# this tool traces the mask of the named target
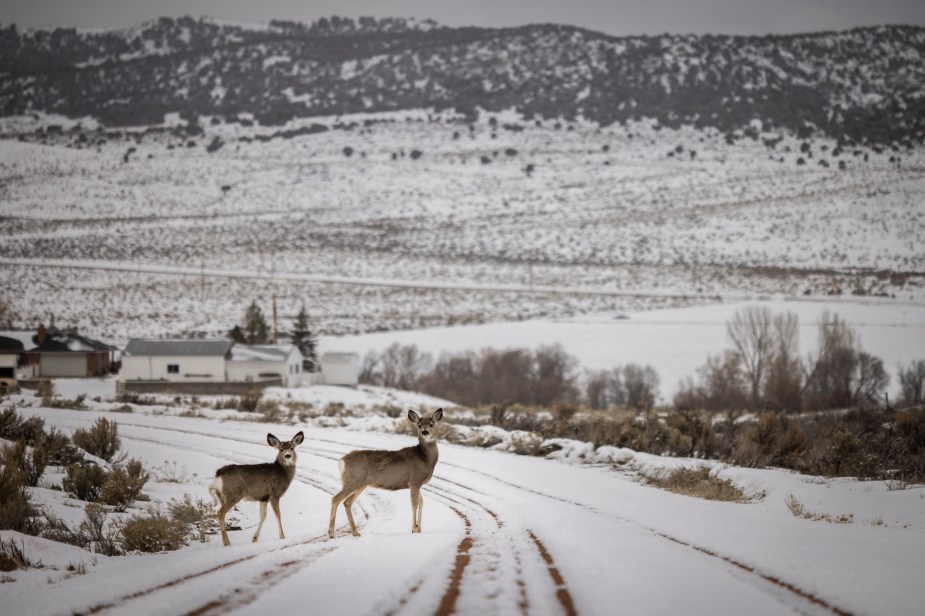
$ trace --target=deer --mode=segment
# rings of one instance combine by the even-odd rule
[[[345,455],[338,463],[342,485],[342,489],[333,496],[328,533],[329,538],[333,538],[338,504],[343,502],[352,535],[356,537],[360,536],[353,518],[352,506],[360,494],[368,487],[390,490],[409,489],[412,508],[412,533],[421,533],[423,499],[420,493],[421,487],[431,479],[438,457],[436,424],[443,418],[443,409],[439,408],[429,417],[422,417],[412,410],[408,410],[408,419],[416,425],[418,445],[396,450],[356,450]]]
[[[268,463],[239,465],[235,464],[223,466],[217,470],[215,479],[209,490],[219,503],[218,517],[223,545],[230,546],[225,520],[226,515],[240,500],[257,501],[260,505],[260,519],[256,530],[252,538],[252,542],[257,542],[267,513],[267,503],[271,504],[278,523],[280,539],[285,539],[281,518],[279,503],[280,499],[287,490],[295,475],[296,455],[295,447],[303,442],[304,434],[300,431],[289,442],[282,442],[272,434],[267,433],[267,443],[279,451],[274,462]]]

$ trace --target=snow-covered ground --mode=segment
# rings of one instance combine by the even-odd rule
[[[922,487],[893,491],[886,483],[830,480],[778,470],[743,469],[708,463],[719,477],[732,480],[756,500],[748,504],[706,501],[665,492],[638,482],[638,473],[703,462],[661,458],[613,448],[582,460],[569,454],[560,462],[442,443],[434,479],[424,490],[423,534],[411,535],[408,493],[368,490],[356,501],[362,538],[350,537],[341,510],[335,539],[325,538],[331,493],[338,489],[337,458],[355,448],[398,448],[412,443],[410,436],[333,428],[297,421],[283,425],[188,417],[139,406],[131,413],[108,413],[105,399],[84,412],[23,406],[20,411],[69,433],[103,416],[118,422],[124,449],[153,469],[171,463],[186,479],[180,483],[150,481],[146,489],[156,505],[185,493],[204,499],[214,470],[223,464],[267,461],[274,455],[265,443],[266,431],[287,438],[304,429],[307,438],[299,450],[296,479],[282,502],[285,541],[277,538],[273,521],[265,525],[259,543],[250,543],[259,508],[253,503],[240,504],[235,513],[243,530],[231,533],[232,548],[223,548],[217,536],[169,554],[106,557],[32,538],[23,539],[27,553],[46,568],[12,572],[0,588],[2,614],[173,614],[181,612],[259,614],[301,606],[312,613],[334,611],[345,614],[427,614],[434,613],[531,614],[919,614],[924,603],[925,497]],[[81,504],[50,489],[35,489],[36,498],[66,519],[80,519]],[[852,523],[836,524],[793,517],[784,501],[792,494],[814,513],[854,516]],[[93,382],[85,393],[105,395],[99,384]],[[71,381],[70,391],[79,392],[82,381]],[[612,463],[587,464],[606,455]]]
[[[773,148],[748,138],[729,146],[718,131],[659,128],[647,122],[605,128],[578,121],[570,127],[519,120],[520,131],[491,126],[487,113],[470,127],[452,115],[426,111],[298,120],[281,129],[203,121],[205,135],[191,139],[170,132],[72,130],[54,136],[34,132],[52,120],[27,118],[0,136],[0,170],[5,237],[0,249],[0,279],[17,325],[51,319],[121,346],[129,337],[226,333],[255,299],[267,314],[276,295],[284,329],[303,302],[319,330],[331,334],[364,332],[680,306],[758,294],[885,293],[903,299],[923,299],[922,150],[904,151],[899,165],[893,152],[864,148],[835,154],[835,142],[812,140],[813,158],[800,151],[804,143],[787,135]],[[328,132],[285,138],[275,133],[315,123],[333,127]],[[225,145],[209,154],[203,146],[218,136]]]
[[[726,325],[737,311],[747,306],[765,306],[774,314],[792,313],[798,316],[800,350],[803,355],[818,352],[818,321],[824,311],[838,315],[856,331],[863,349],[882,359],[886,370],[895,375],[899,366],[908,366],[911,361],[925,359],[925,304],[880,299],[807,300],[771,299],[629,313],[615,312],[575,316],[571,318],[529,320],[520,322],[457,326],[323,338],[320,351],[380,352],[391,344],[415,345],[437,359],[441,354],[483,349],[530,348],[558,344],[577,359],[580,367],[592,370],[608,369],[631,363],[653,366],[659,374],[662,401],[670,402],[682,379],[695,377],[709,355],[715,355],[732,346],[726,334]],[[899,388],[895,377],[889,390]]]

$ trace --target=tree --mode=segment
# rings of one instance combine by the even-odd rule
[[[899,377],[901,392],[901,398],[900,403],[905,406],[917,406],[925,403],[925,360],[916,360],[910,364],[907,368],[900,370]]]
[[[244,344],[247,342],[244,334],[239,325],[235,325],[228,333],[228,337],[232,340],[237,343]]]
[[[789,412],[800,411],[802,404],[802,366],[799,359],[798,342],[798,317],[792,313],[775,316],[773,322],[774,347],[765,385],[765,400],[773,407]]]
[[[651,409],[654,405],[659,384],[658,374],[652,366],[643,367],[636,364],[628,364],[623,369],[623,386],[625,393],[627,406],[640,410]]]
[[[266,344],[270,342],[269,335],[269,327],[263,314],[255,300],[247,309],[245,315],[245,320],[243,328],[245,343],[250,344]]]
[[[750,403],[753,410],[761,405],[761,395],[768,366],[771,362],[773,343],[772,315],[768,308],[756,306],[748,306],[742,310],[737,310],[727,326],[727,333],[741,359],[743,367],[750,383]]]
[[[318,365],[316,352],[317,338],[316,334],[310,329],[307,312],[303,303],[299,312],[296,316],[294,320],[293,328],[290,334],[292,344],[299,349],[303,356],[303,370],[311,372],[316,371]]]

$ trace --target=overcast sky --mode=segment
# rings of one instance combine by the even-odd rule
[[[20,28],[67,26],[108,28],[126,26],[161,16],[212,16],[220,19],[252,23],[280,19],[306,21],[333,15],[356,17],[364,15],[427,18],[452,26],[470,25],[498,27],[550,22],[576,25],[613,34],[704,33],[739,34],[791,33],[841,29],[867,25],[898,24],[925,25],[925,0],[505,0],[4,0],[0,15],[0,24],[16,23]]]

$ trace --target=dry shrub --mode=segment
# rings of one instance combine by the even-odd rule
[[[106,471],[95,463],[79,463],[71,465],[66,468],[66,476],[62,481],[62,488],[75,498],[89,502],[98,502],[101,498],[103,485],[107,477]]]
[[[21,540],[18,546],[13,537],[8,540],[0,540],[0,571],[9,572],[17,569],[40,568],[43,566],[41,561],[34,561],[28,557],[25,551],[24,542]]]
[[[47,452],[40,441],[34,448],[28,448],[22,439],[9,445],[4,446],[0,452],[0,462],[6,466],[19,469],[23,473],[26,484],[30,486],[37,486],[47,464]]]
[[[88,407],[84,404],[86,398],[86,394],[80,394],[73,399],[51,398],[43,398],[43,406],[50,408],[76,410],[84,410]]]
[[[110,462],[119,450],[121,446],[121,441],[118,436],[118,426],[116,422],[110,421],[105,418],[99,418],[89,430],[79,429],[75,430],[72,439],[74,444],[91,454]]]
[[[718,478],[710,473],[710,469],[706,467],[700,467],[696,469],[679,468],[646,477],[647,483],[668,491],[688,496],[712,500],[741,503],[751,502],[749,498],[732,481]]]
[[[261,415],[260,420],[261,422],[270,423],[279,423],[283,418],[283,413],[280,404],[277,400],[261,400],[256,407],[256,412]]]
[[[102,486],[100,495],[102,502],[121,510],[137,500],[149,500],[142,492],[143,488],[150,476],[144,469],[140,461],[136,459],[132,459],[123,466],[117,466],[106,476]]]
[[[172,519],[186,525],[193,538],[203,543],[208,540],[208,536],[215,533],[218,525],[213,509],[213,505],[200,499],[193,501],[189,494],[184,494],[183,500],[172,499],[168,506],[168,512]]]
[[[121,527],[121,547],[126,551],[136,551],[152,553],[176,550],[188,544],[187,525],[180,521],[168,517],[153,509],[149,509],[145,513],[133,516],[124,522]]]
[[[85,518],[81,523],[79,527],[80,532],[87,542],[90,550],[109,556],[122,554],[119,544],[119,536],[118,525],[107,518],[107,511],[101,504],[89,503],[85,509]]]
[[[46,450],[49,464],[57,466],[66,466],[80,461],[84,458],[77,448],[73,446],[69,437],[53,428],[45,434],[42,444]]]
[[[844,524],[853,522],[854,518],[853,514],[848,514],[834,515],[823,513],[815,513],[807,510],[802,502],[794,494],[790,494],[785,498],[785,502],[792,515],[804,519],[814,521],[824,521],[830,523]]]
[[[29,492],[26,486],[25,473],[16,467],[4,464],[0,469],[0,530],[12,530],[33,535],[38,533],[42,527],[37,512],[32,504]]]
[[[38,417],[33,417],[23,420],[15,409],[11,407],[0,413],[0,438],[12,441],[24,440],[27,445],[32,446],[44,437],[44,420]]]

